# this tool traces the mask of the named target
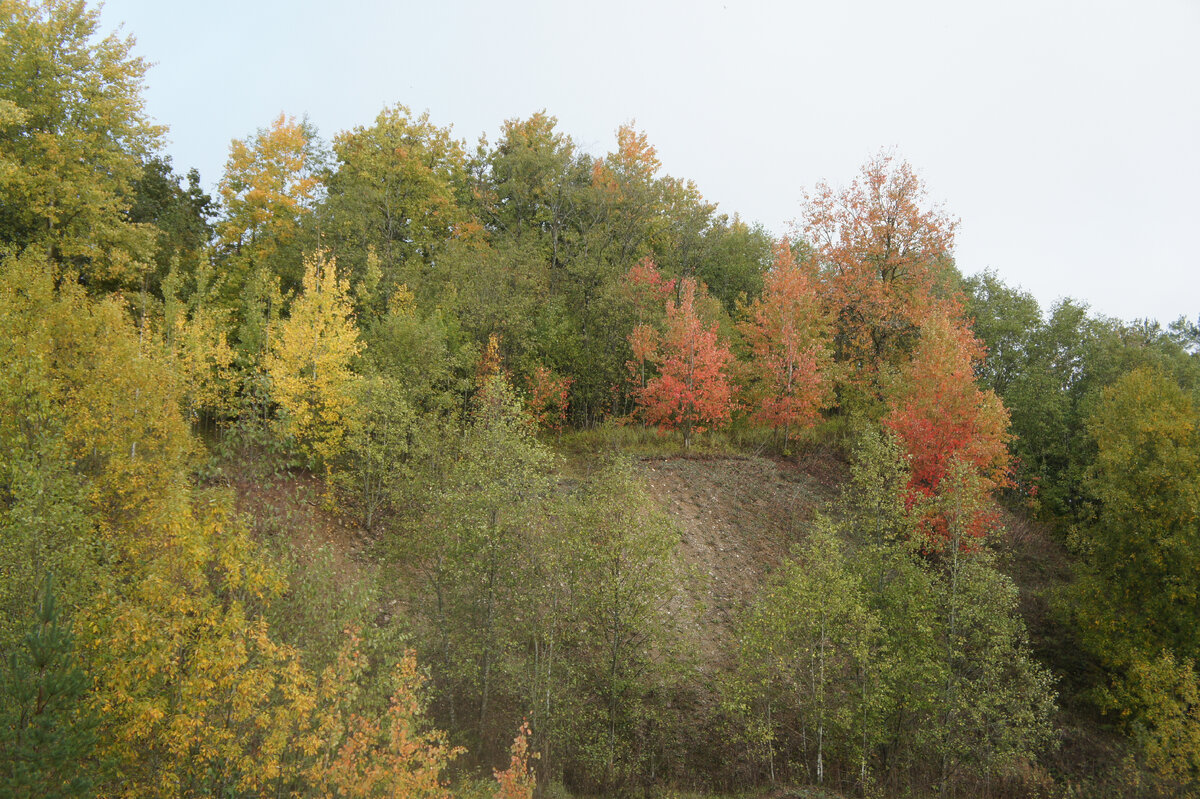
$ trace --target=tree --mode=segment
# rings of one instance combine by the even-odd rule
[[[19,248],[34,247],[44,250],[52,260],[74,268],[85,283],[94,286],[128,286],[138,281],[153,255],[154,231],[149,226],[131,222],[126,215],[134,200],[134,184],[142,174],[142,164],[156,148],[163,130],[146,119],[141,92],[147,64],[131,55],[133,39],[113,34],[97,41],[99,10],[86,8],[84,0],[59,0],[38,4],[8,0],[0,6],[0,124],[4,129],[0,147],[0,242]]]
[[[862,599],[871,618],[876,620],[875,634],[867,639],[867,656],[853,679],[860,708],[854,733],[860,754],[859,781],[862,786],[887,785],[898,791],[899,780],[924,758],[937,734],[940,687],[944,681],[939,655],[936,578],[921,555],[915,534],[920,520],[907,503],[908,463],[894,435],[877,425],[867,425],[860,429],[854,446],[849,484],[842,489],[837,505],[840,528],[856,551],[849,567],[861,585]]]
[[[281,411],[281,428],[285,434],[294,438],[311,465],[329,467],[340,453],[352,404],[351,386],[354,379],[350,364],[361,349],[348,298],[348,284],[337,277],[336,262],[319,251],[306,258],[302,292],[295,301],[266,360],[266,370],[271,382],[271,392]]]
[[[36,252],[6,260],[0,268],[0,318],[13,337],[3,355],[24,371],[6,376],[17,393],[6,398],[18,415],[6,432],[20,457],[35,457],[43,463],[28,476],[48,481],[20,512],[46,525],[38,534],[57,541],[67,553],[83,542],[68,543],[73,536],[121,536],[145,545],[162,496],[173,491],[180,474],[191,468],[197,450],[181,414],[181,386],[160,343],[131,322],[129,308],[120,295],[91,299],[78,284],[61,278],[54,265]],[[85,518],[67,525],[60,502],[79,489]],[[59,579],[64,594],[76,578],[68,572]],[[68,476],[75,489],[52,483]]]
[[[389,517],[401,512],[418,472],[419,466],[430,445],[402,386],[391,377],[371,376],[356,380],[352,389],[353,418],[347,421],[347,433],[344,440],[344,456],[338,459],[335,480],[348,496],[363,529],[370,535]]]
[[[561,432],[566,416],[571,378],[558,375],[546,367],[539,364],[527,381],[529,392],[528,408],[535,423],[541,427]]]
[[[193,489],[196,444],[182,415],[183,387],[168,349],[132,323],[128,307],[117,297],[89,298],[78,283],[59,279],[46,257],[34,252],[6,260],[0,270],[0,325],[21,330],[0,353],[19,373],[4,369],[3,407],[20,413],[0,433],[13,448],[5,465],[28,468],[32,479],[11,484],[13,495],[4,497],[4,542],[27,545],[32,556],[0,550],[0,569],[11,575],[15,566],[74,568],[57,594],[72,611],[80,665],[87,677],[87,703],[98,710],[97,757],[115,763],[112,779],[97,786],[96,793],[118,795],[220,794],[226,785],[257,793],[279,775],[304,699],[304,680],[293,651],[272,641],[260,609],[282,585],[233,518],[227,498]]]
[[[725,264],[726,270],[712,268],[711,258],[728,218],[715,214],[717,205],[705,201],[694,181],[664,175],[655,182],[658,190],[660,208],[652,220],[654,224],[648,243],[652,257],[670,273],[682,277],[703,278],[702,271],[709,272],[722,279],[722,288],[729,288],[728,278],[745,280],[747,276],[737,272],[747,266],[740,253],[726,251],[726,255],[732,256],[732,262]],[[754,276],[748,276],[752,283]]]
[[[950,543],[939,553],[922,552],[910,535],[918,519],[903,502],[907,477],[899,447],[879,430],[863,430],[855,451],[851,479],[835,507],[838,517],[819,516],[805,545],[783,564],[755,601],[740,631],[739,685],[759,719],[750,725],[750,740],[765,741],[772,774],[796,760],[806,765],[805,777],[815,781],[834,773],[842,790],[855,783],[864,794],[885,786],[891,794],[914,788],[913,773],[937,764],[946,790],[965,779],[985,784],[992,774],[1034,756],[1049,738],[1053,699],[1048,673],[1032,660],[1016,605],[1016,586],[996,568],[985,546],[965,547],[976,505],[985,501],[979,477],[957,461],[942,489],[948,507]],[[841,553],[847,543],[854,548],[853,560]]]
[[[115,762],[114,778],[96,786],[96,793],[131,795],[216,792],[222,779],[258,786],[286,748],[288,707],[280,696],[297,685],[289,650],[275,646],[253,608],[280,585],[261,561],[219,497],[192,493],[195,443],[182,416],[181,386],[166,348],[132,324],[128,309],[118,297],[89,298],[77,282],[59,279],[53,264],[34,250],[4,261],[0,273],[0,325],[18,334],[4,338],[3,428],[5,496],[0,570],[11,575],[16,567],[69,569],[56,596],[73,612],[80,666],[86,676],[87,704],[98,709],[97,757]],[[266,736],[256,719],[268,714],[277,730]],[[24,479],[12,480],[12,466],[29,472]],[[245,767],[253,751],[255,769]],[[70,721],[63,721],[64,746]]]
[[[35,620],[40,578],[48,573],[58,574],[57,601],[71,608],[93,591],[96,572],[88,501],[91,485],[78,467],[79,452],[68,436],[75,423],[68,379],[64,381],[63,366],[77,355],[62,341],[89,313],[79,286],[55,292],[54,272],[45,255],[35,251],[0,261],[0,531],[0,561],[5,577],[0,583],[0,651],[14,651]]]
[[[1008,286],[991,270],[964,280],[964,289],[968,298],[966,312],[971,321],[971,329],[987,350],[987,358],[977,365],[981,384],[1004,399],[1013,383],[1029,368],[1033,339],[1043,324],[1041,310],[1035,298],[1026,291]]]
[[[194,274],[195,286],[187,303],[181,300],[178,293],[183,279],[177,263],[172,265],[161,285],[163,297],[163,335],[175,358],[177,374],[184,386],[184,412],[190,420],[197,421],[204,415],[217,419],[226,419],[235,415],[238,380],[233,368],[235,355],[226,338],[230,323],[230,313],[215,302],[211,264],[202,262]]]
[[[342,733],[339,737],[319,742],[325,747],[332,745],[337,749],[331,758],[311,770],[314,782],[324,794],[366,799],[379,796],[401,796],[416,799],[452,799],[442,774],[464,750],[448,743],[444,732],[424,730],[424,704],[420,693],[425,681],[417,669],[415,653],[408,649],[395,667],[393,692],[386,711],[378,716],[355,714],[335,718],[332,727]],[[346,687],[344,683],[334,682],[325,688]]]
[[[370,127],[359,126],[336,136],[332,146],[337,163],[328,180],[328,195],[321,209],[323,233],[354,285],[364,277],[369,248],[379,259],[381,296],[387,297],[402,282],[420,291],[426,272],[453,236],[466,234],[470,217],[461,206],[467,186],[466,159],[462,144],[451,136],[450,130],[432,124],[427,113],[415,117],[403,104],[382,110]]]
[[[300,261],[300,228],[302,220],[312,213],[319,186],[318,173],[322,157],[315,131],[306,121],[300,122],[281,113],[269,126],[248,139],[231,141],[228,160],[219,187],[225,213],[218,226],[219,243],[241,261],[240,271],[247,275],[261,269],[283,280],[285,291],[295,288],[301,279],[295,270]]]
[[[272,790],[289,761],[310,700],[306,676],[293,649],[274,640],[260,611],[283,587],[279,574],[266,564],[232,515],[231,503],[215,495],[196,496],[197,513],[186,507],[194,498],[175,487],[154,503],[153,547],[140,546],[127,535],[118,535],[113,545],[122,560],[91,604],[80,614],[79,627],[90,631],[81,648],[96,689],[92,700],[102,709],[101,754],[118,763],[113,782],[102,792],[112,795],[218,795],[226,791],[259,794]]]
[[[662,336],[655,356],[659,374],[648,380],[638,394],[638,399],[647,420],[663,429],[679,428],[683,430],[685,447],[690,445],[691,433],[728,424],[732,407],[734,389],[730,384],[724,370],[730,356],[728,348],[719,343],[715,326],[706,326],[697,315],[695,304],[698,290],[694,280],[686,279],[681,282],[679,303],[667,300],[666,331]]]
[[[574,195],[579,178],[578,159],[574,141],[556,130],[557,119],[542,110],[525,120],[513,119],[504,122],[500,141],[488,156],[487,198],[482,215],[495,229],[519,240],[531,236],[542,242],[553,276],[560,271],[575,199]]]
[[[694,275],[706,285],[714,297],[718,298],[731,316],[736,314],[738,307],[754,300],[762,294],[765,276],[769,273],[773,259],[775,241],[768,231],[760,225],[750,226],[735,214],[731,219],[723,215],[716,216],[702,233],[705,246],[698,258],[699,263]]]
[[[748,675],[758,686],[760,701],[768,702],[769,734],[789,759],[799,758],[803,777],[823,785],[831,750],[843,757],[855,754],[854,715],[861,711],[853,686],[855,673],[864,668],[871,638],[876,622],[868,613],[855,578],[847,567],[831,520],[819,517],[804,545],[783,563],[754,602],[743,629],[740,658]]]
[[[981,391],[975,383],[974,367],[983,357],[982,347],[969,330],[943,315],[937,315],[926,320],[910,362],[902,367],[897,378],[888,389],[888,411],[883,421],[897,436],[909,458],[909,503],[914,504],[937,495],[953,461],[957,459],[969,465],[983,480],[988,491],[1009,483],[1008,416],[1000,400],[990,391]],[[944,536],[944,520],[933,519],[932,535]]]
[[[618,791],[645,767],[654,732],[668,712],[672,678],[686,673],[688,658],[681,648],[680,631],[690,618],[691,609],[677,601],[674,586],[681,573],[675,553],[679,535],[669,519],[654,507],[629,464],[613,461],[581,486],[567,513],[567,528],[580,531],[570,539],[575,549],[564,557],[572,591],[563,610],[573,627],[564,632],[560,662],[576,680],[576,689],[565,703],[575,718],[558,719],[559,726],[574,728],[573,752],[575,762],[595,786]]]
[[[1177,382],[1187,392],[1200,387],[1200,360],[1189,354],[1180,341],[1151,321],[1128,323],[1089,315],[1087,306],[1067,298],[1055,304],[1045,322],[1035,325],[1030,332],[1023,364],[1005,388],[1003,399],[1011,412],[1018,480],[1032,494],[1036,494],[1036,507],[1043,517],[1064,526],[1088,522],[1090,501],[1084,490],[1088,472],[1096,455],[1096,444],[1087,429],[1087,421],[1101,399],[1102,390],[1130,372],[1144,367],[1161,372]]]
[[[539,253],[537,245],[529,240],[520,241],[504,238],[490,243],[477,239],[451,241],[438,260],[438,276],[446,281],[448,292],[452,292],[455,313],[465,329],[481,342],[492,334],[502,336],[506,345],[506,356],[528,367],[522,371],[531,371],[545,352],[559,349],[563,346],[537,329],[540,323],[551,320],[559,304],[552,302],[549,292],[549,266]]]
[[[1084,487],[1095,502],[1093,518],[1080,531],[1075,541],[1086,562],[1074,605],[1085,643],[1111,665],[1120,670],[1134,652],[1153,655],[1165,647],[1181,659],[1200,657],[1200,633],[1193,621],[1200,612],[1200,529],[1195,521],[1200,513],[1200,436],[1195,402],[1164,374],[1147,368],[1130,372],[1102,392],[1101,399],[1088,419],[1088,431],[1096,442],[1097,454]]]
[[[198,278],[197,272],[203,269],[212,254],[207,250],[215,235],[211,220],[216,214],[215,202],[201,187],[200,175],[196,169],[188,170],[186,177],[186,187],[180,184],[183,178],[174,172],[170,157],[158,155],[149,161],[134,186],[135,192],[134,201],[128,212],[130,222],[151,224],[158,230],[154,273],[148,277],[146,288],[161,296],[161,283],[173,268],[189,278],[189,284]],[[190,298],[190,286],[181,287]]]
[[[774,264],[766,279],[763,296],[749,307],[750,319],[742,324],[741,328],[751,356],[748,366],[754,384],[751,390],[754,421],[784,431],[785,448],[795,427],[801,430],[814,424],[823,409],[832,403],[831,358],[828,321],[821,306],[815,274],[797,264],[788,240],[784,238],[776,247]]]
[[[434,683],[439,693],[439,704],[454,726],[473,731],[479,752],[485,757],[510,684],[518,641],[516,619],[526,613],[524,565],[537,540],[549,487],[549,470],[553,456],[535,438],[533,425],[502,373],[487,377],[474,399],[471,421],[452,464],[415,536],[401,544],[405,557],[420,569],[417,600],[418,628],[434,664]]]
[[[1139,655],[1134,658],[1116,691],[1124,708],[1135,708],[1129,728],[1139,751],[1142,767],[1149,778],[1146,782],[1154,795],[1164,797],[1195,796],[1200,787],[1200,676],[1192,659],[1180,659],[1168,650],[1162,650],[1157,656]]]
[[[944,684],[938,723],[937,755],[941,762],[941,789],[943,794],[967,765],[973,778],[989,779],[1000,766],[1033,756],[1050,736],[1049,720],[1054,710],[1054,694],[1050,674],[1031,658],[1023,621],[1017,611],[1018,587],[996,568],[990,550],[972,540],[979,535],[979,519],[988,513],[990,485],[971,464],[955,455],[939,493],[946,533],[937,588],[943,655]]]
[[[806,202],[802,230],[818,256],[828,306],[833,319],[834,358],[846,369],[842,376],[848,388],[870,399],[878,394],[882,367],[902,361],[915,342],[921,320],[942,305],[954,278],[952,253],[957,222],[938,207],[924,207],[926,188],[907,162],[894,163],[894,157],[883,152],[864,165],[858,179],[838,192],[822,182]]]
[[[477,347],[462,331],[456,316],[441,309],[423,313],[418,309],[412,292],[400,285],[387,301],[387,311],[380,317],[367,317],[363,338],[366,344],[363,356],[365,372],[390,379],[401,388],[410,404],[424,415],[434,417],[457,412],[464,397],[469,394],[478,357]]]
[[[603,203],[605,218],[603,247],[609,254],[614,264],[623,265],[650,254],[648,247],[661,221],[663,185],[658,177],[661,166],[656,150],[649,142],[645,133],[637,131],[632,125],[622,125],[617,132],[617,149],[593,164],[592,183]]]
[[[626,338],[633,358],[626,362],[628,377],[633,386],[633,393],[638,397],[644,392],[652,376],[653,365],[658,361],[660,339],[658,328],[662,327],[665,320],[665,309],[669,298],[678,294],[678,280],[664,278],[654,260],[648,257],[642,259],[629,269],[621,286],[626,299],[636,315],[637,324]]]
[[[629,412],[622,389],[627,353],[624,337],[637,321],[628,300],[623,278],[634,263],[655,253],[655,242],[665,220],[661,217],[665,179],[658,177],[661,164],[644,134],[624,125],[618,132],[616,150],[601,159],[586,161],[591,181],[578,189],[577,232],[571,236],[571,258],[564,261],[563,285],[566,295],[566,308],[577,332],[572,362],[589,365],[586,369],[575,369],[571,404],[578,426],[594,424],[605,415]]]
[[[281,113],[270,126],[243,140],[233,140],[219,188],[225,211],[216,228],[218,248],[223,256],[218,286],[222,305],[235,311],[236,346],[246,385],[241,392],[246,411],[265,416],[263,362],[272,346],[269,333],[282,316],[286,296],[302,288],[307,238],[304,224],[313,211],[319,188],[318,174],[323,156],[313,127]]]
[[[503,771],[495,770],[494,774],[497,784],[496,799],[533,799],[536,783],[536,777],[529,765],[530,760],[537,757],[536,752],[531,756],[528,749],[528,740],[530,733],[529,725],[526,721],[520,728],[511,748],[510,766]]]
[[[0,763],[0,795],[9,796],[81,797],[94,795],[98,765],[95,758],[97,720],[88,704],[88,681],[75,660],[73,637],[68,625],[63,623],[54,597],[52,576],[47,575],[42,587],[36,622],[20,647],[12,650],[0,671]]]

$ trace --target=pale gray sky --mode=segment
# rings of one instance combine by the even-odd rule
[[[599,156],[612,147],[617,126],[634,119],[657,149],[666,173],[694,180],[707,199],[778,234],[800,213],[802,193],[820,180],[847,184],[870,154],[891,146],[923,175],[933,197],[962,220],[956,258],[965,274],[993,266],[1007,282],[1026,287],[1046,306],[1064,294],[1089,302],[1096,312],[1119,317],[1197,318],[1200,304],[1200,108],[1200,0],[940,2],[741,2],[713,0],[582,3],[563,0],[500,2],[373,2],[108,0],[102,16],[106,27],[121,23],[138,39],[137,53],[155,63],[148,78],[148,112],[170,128],[170,151],[180,172],[195,165],[210,188],[219,177],[231,139],[245,137],[282,112],[310,118],[324,137],[372,120],[384,106],[402,102],[473,144],[482,132],[494,139],[502,121],[546,109],[583,148]]]

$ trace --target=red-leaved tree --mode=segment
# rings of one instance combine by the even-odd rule
[[[774,264],[765,279],[763,296],[750,307],[750,319],[740,327],[752,357],[746,367],[750,384],[754,422],[783,430],[785,446],[793,434],[815,424],[821,413],[832,401],[830,326],[818,292],[817,278],[812,270],[797,263],[786,237],[776,245]]]
[[[663,429],[679,428],[683,432],[685,447],[690,446],[691,434],[727,424],[732,410],[734,390],[724,370],[731,356],[728,348],[719,342],[715,325],[706,326],[698,316],[695,307],[698,289],[695,281],[689,278],[681,281],[679,303],[667,299],[665,331],[660,337],[650,336],[646,326],[639,326],[630,336],[631,344],[642,358],[656,366],[659,374],[646,380],[644,387],[637,389],[637,398],[645,419]],[[658,346],[649,346],[655,337]]]
[[[975,380],[973,367],[984,357],[984,348],[967,327],[942,313],[930,317],[921,328],[921,336],[910,361],[902,368],[887,391],[888,410],[882,422],[896,434],[908,457],[910,470],[907,499],[910,506],[938,498],[955,459],[968,467],[976,474],[985,494],[1010,484],[1009,416],[1000,399],[990,390],[981,390]],[[933,503],[928,503],[930,535],[944,535],[945,523]],[[984,533],[987,526],[986,514],[981,513],[968,528],[976,535]]]
[[[632,300],[640,315],[651,305],[657,305],[661,307],[661,303],[675,291],[677,281],[673,278],[664,278],[653,259],[646,257],[633,266],[625,276],[625,284]]]

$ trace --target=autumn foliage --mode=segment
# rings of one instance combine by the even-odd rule
[[[482,351],[477,367],[475,381],[477,387],[483,389],[492,377],[503,374],[501,343],[501,336],[495,333],[491,333]]]
[[[785,439],[818,421],[820,414],[832,401],[832,360],[829,341],[829,323],[818,292],[819,287],[813,271],[797,263],[787,239],[783,239],[776,247],[774,264],[766,277],[763,296],[750,307],[750,319],[740,327],[751,354],[747,367],[752,384],[752,419],[757,423],[783,430]]]
[[[733,404],[734,387],[730,384],[725,371],[730,355],[728,348],[719,342],[715,326],[706,324],[699,318],[695,307],[698,289],[694,279],[685,279],[681,282],[679,303],[667,300],[665,332],[657,339],[657,346],[650,348],[654,337],[647,328],[638,328],[629,338],[636,352],[657,366],[658,373],[636,392],[639,404],[647,421],[664,429],[682,429],[686,446],[692,433],[729,423]]]
[[[611,196],[621,200],[629,200],[626,185],[640,182],[645,183],[650,181],[662,166],[654,146],[650,144],[646,135],[629,125],[623,125],[617,130],[618,150],[602,161],[595,161],[592,172],[592,181],[595,186]]]
[[[444,772],[452,761],[464,751],[447,743],[443,732],[422,730],[423,708],[419,695],[425,680],[417,670],[415,654],[409,649],[395,669],[395,688],[386,712],[381,716],[353,714],[344,724],[344,735],[336,753],[322,775],[336,795],[366,799],[379,796],[401,796],[416,799],[449,799],[452,795],[444,783]]]
[[[299,252],[296,248],[302,220],[312,213],[312,205],[319,187],[312,158],[312,132],[307,125],[281,113],[268,127],[249,140],[232,140],[225,173],[218,188],[228,213],[217,230],[221,244],[261,267],[267,264],[286,273],[288,284],[300,276],[295,273]]]
[[[526,407],[527,411],[536,424],[540,427],[561,432],[566,416],[568,406],[571,378],[559,375],[543,365],[538,365],[531,376],[527,378],[529,393],[529,399]]]
[[[496,799],[532,799],[536,785],[536,777],[530,767],[530,759],[537,759],[537,754],[529,753],[528,742],[530,728],[527,720],[521,726],[510,750],[510,766],[503,771],[495,770],[494,775],[497,782]]]
[[[914,342],[921,321],[941,307],[945,277],[953,271],[951,257],[957,223],[937,207],[927,208],[922,205],[927,190],[908,163],[895,164],[891,156],[883,153],[865,165],[858,179],[839,192],[822,183],[808,200],[802,231],[819,256],[826,301],[833,318],[834,348],[838,361],[846,365],[844,379],[848,385],[876,393],[881,366],[901,361]]]
[[[644,312],[652,306],[660,305],[675,292],[678,280],[671,278],[666,278],[651,258],[643,258],[629,270],[625,278],[625,283],[630,292],[635,306],[640,312]]]
[[[938,495],[955,459],[963,462],[979,477],[984,493],[1010,484],[1008,413],[992,391],[979,389],[974,377],[974,367],[985,355],[981,344],[966,327],[945,315],[935,315],[925,322],[911,361],[904,365],[888,389],[888,411],[883,421],[897,436],[910,460],[909,505]]]
[[[339,454],[352,408],[351,387],[354,377],[350,364],[362,348],[348,297],[348,282],[338,278],[336,261],[319,251],[306,258],[302,292],[293,304],[290,317],[283,324],[266,360],[266,370],[271,380],[273,397],[281,409],[281,425],[286,435],[293,436],[311,463],[327,465]]]
[[[818,185],[791,242],[722,212],[664,168],[645,134],[623,126],[609,155],[587,154],[544,112],[505,124],[499,146],[467,144],[400,105],[323,146],[311,124],[283,115],[231,147],[217,201],[174,173],[140,99],[146,64],[80,0],[0,1],[0,363],[0,795],[422,797],[468,796],[621,795],[818,782],[833,795],[1059,795],[1049,776],[1072,757],[1038,762],[1054,710],[1050,677],[1029,655],[1017,585],[998,571],[984,533],[996,515],[993,493],[1010,485],[1009,414],[979,375],[1011,404],[1026,463],[1061,517],[1072,514],[1076,583],[1059,626],[1090,653],[1083,660],[1045,645],[1038,654],[1104,674],[1065,681],[1106,699],[1137,731],[1115,760],[1137,778],[1159,771],[1160,795],[1190,795],[1200,783],[1198,564],[1200,329],[1183,319],[1166,330],[1087,319],[1085,308],[1064,301],[1043,326],[1033,299],[960,278],[952,259],[956,221],[931,204],[912,167],[882,154],[844,190]],[[672,451],[623,426],[632,416],[690,444],[694,432],[739,425],[710,444],[726,464],[644,464],[621,450]],[[861,438],[842,497],[806,526],[813,503],[829,494],[851,437]],[[1153,795],[1149,783],[1122,790],[1104,779],[1072,782],[1085,795]],[[704,600],[735,595],[747,612],[741,625]],[[775,533],[809,544],[780,558]],[[668,512],[680,490],[697,511]],[[799,436],[819,451],[791,458]],[[980,336],[999,356],[987,370]]]

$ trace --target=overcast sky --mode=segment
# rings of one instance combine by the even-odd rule
[[[473,144],[482,133],[494,140],[503,120],[546,109],[582,148],[599,156],[613,147],[616,127],[633,120],[655,146],[668,174],[693,180],[707,199],[780,235],[800,213],[802,194],[820,180],[845,185],[880,147],[893,148],[922,174],[932,196],[962,221],[956,255],[963,273],[993,268],[1008,282],[1029,289],[1045,307],[1061,296],[1077,297],[1107,316],[1169,320],[1200,315],[1200,18],[1200,0],[939,2],[656,2],[572,2],[568,0],[366,2],[107,0],[101,19],[137,37],[136,53],[154,63],[147,80],[147,110],[169,129],[169,150],[180,173],[195,165],[211,189],[221,174],[231,138],[244,138],[282,112],[310,118],[324,138],[371,121],[383,107],[401,102]]]

